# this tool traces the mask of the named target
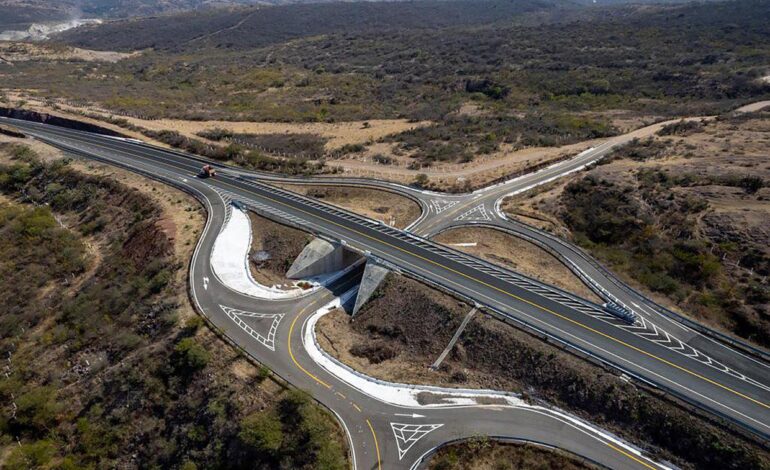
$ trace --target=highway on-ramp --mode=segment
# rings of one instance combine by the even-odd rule
[[[648,383],[659,387],[695,405],[731,420],[764,437],[770,436],[770,393],[765,383],[730,369],[716,366],[707,356],[696,357],[682,353],[678,344],[668,341],[654,341],[606,313],[599,307],[569,294],[407,233],[268,185],[246,179],[235,172],[224,171],[214,179],[202,181],[195,178],[201,163],[187,156],[127,141],[37,124],[12,121],[15,125],[29,134],[74,153],[112,163],[170,183],[194,193],[206,203],[210,216],[191,270],[193,296],[204,313],[239,344],[250,344],[247,338],[238,338],[246,333],[231,321],[223,307],[253,313],[253,300],[239,297],[230,290],[219,288],[209,275],[208,256],[197,256],[208,251],[216,232],[208,228],[221,225],[226,209],[222,198],[236,199],[268,216],[300,226],[314,233],[346,242],[352,249],[370,254],[405,272],[485,306],[498,314],[549,336]],[[358,423],[350,436],[366,434],[361,420],[353,421],[333,400],[348,400],[356,413],[369,407],[361,404],[372,403],[371,417],[364,421],[372,439],[352,442],[357,459],[378,454],[376,462],[386,462],[391,454],[403,465],[398,433],[403,437],[404,429],[423,437],[413,443],[414,448],[470,435],[474,432],[498,436],[533,433],[519,438],[548,443],[537,436],[536,426],[526,426],[511,432],[510,425],[535,418],[511,417],[510,413],[534,413],[511,409],[503,413],[477,406],[429,411],[442,425],[422,434],[408,427],[397,432],[376,410],[388,407],[375,398],[337,384],[322,371],[312,372],[312,360],[303,357],[300,347],[287,357],[274,353],[266,360],[262,348],[248,351],[299,387],[312,389],[313,395],[340,415],[342,423]],[[284,309],[274,339],[280,344],[285,338],[287,351],[292,334],[303,328],[296,323],[317,306],[295,304],[290,307],[271,304],[270,308]],[[571,437],[554,445],[601,462],[610,458],[607,451],[596,452],[596,437]],[[649,461],[638,462],[621,452],[614,452],[615,458],[625,458],[610,466],[650,466]],[[563,422],[555,436],[568,433]],[[384,434],[395,438],[378,441],[375,435]],[[540,430],[549,429],[548,423],[538,423]]]

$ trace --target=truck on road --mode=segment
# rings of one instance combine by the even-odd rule
[[[211,165],[205,164],[201,169],[198,175],[198,177],[202,178],[206,178],[213,177],[216,175],[216,171]]]

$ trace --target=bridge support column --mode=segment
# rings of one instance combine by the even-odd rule
[[[354,307],[352,313],[353,318],[357,314],[360,309],[371,297],[374,292],[379,286],[389,272],[389,270],[371,259],[367,259],[366,265],[364,271],[358,290]]]
[[[348,252],[340,243],[334,243],[318,238],[314,238],[303,250],[295,260],[287,272],[288,279],[303,279],[337,271],[344,269],[352,260],[356,254]]]

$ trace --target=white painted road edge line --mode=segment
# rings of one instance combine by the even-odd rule
[[[648,460],[638,448],[607,431],[562,411],[529,404],[512,394],[491,390],[476,390],[458,389],[391,383],[369,377],[342,364],[321,349],[316,339],[315,328],[319,319],[347,301],[356,292],[354,288],[321,307],[308,318],[303,325],[302,342],[305,349],[312,360],[336,378],[351,387],[377,400],[396,406],[415,409],[442,409],[472,407],[486,407],[490,405],[479,405],[475,399],[480,397],[504,399],[508,405],[493,405],[524,410],[545,415],[563,422],[601,440],[605,440],[641,458]],[[452,403],[435,405],[421,405],[416,396],[425,392],[445,395]],[[669,467],[653,462],[660,468],[669,469]]]

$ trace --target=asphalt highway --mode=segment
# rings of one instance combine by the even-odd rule
[[[330,177],[300,178],[236,170],[245,178],[253,178],[259,181],[337,186],[342,185],[365,187],[394,192],[413,200],[421,206],[421,216],[408,227],[409,231],[429,238],[444,231],[465,226],[482,226],[502,231],[534,243],[554,255],[605,301],[612,301],[628,307],[659,336],[670,335],[694,350],[706,352],[712,359],[741,374],[755,378],[764,383],[770,383],[770,353],[731,336],[689,319],[667,309],[630,287],[577,246],[522,222],[508,219],[500,207],[504,198],[521,193],[579,170],[602,159],[620,146],[651,133],[672,120],[617,136],[568,160],[563,161],[543,169],[472,193],[460,194],[437,193],[386,181],[356,178]],[[770,105],[767,100],[738,108],[735,112],[752,112]]]
[[[400,454],[397,433],[378,410],[386,406],[381,401],[349,388],[313,365],[312,359],[303,356],[304,348],[291,349],[291,339],[314,307],[303,303],[259,305],[219,286],[209,274],[208,256],[198,256],[209,251],[216,231],[209,228],[221,225],[226,208],[221,196],[236,199],[269,216],[298,225],[316,234],[343,241],[356,250],[378,257],[398,269],[478,303],[507,318],[535,330],[700,407],[731,420],[764,437],[770,436],[770,393],[763,377],[721,365],[704,354],[689,356],[670,338],[662,341],[606,315],[601,308],[576,297],[415,236],[250,179],[237,171],[225,170],[218,177],[204,181],[195,178],[201,162],[184,155],[131,142],[32,123],[13,121],[13,124],[40,139],[77,154],[119,165],[194,192],[207,206],[210,217],[191,269],[191,280],[195,298],[203,312],[239,344],[292,383],[312,391],[313,395],[336,412],[352,436],[365,436],[368,427],[372,438],[352,439],[356,460],[370,469],[374,454],[379,465]],[[641,465],[646,468],[650,462],[638,462],[621,452],[596,451],[596,436],[582,437],[569,433],[567,425],[553,423],[554,417],[536,418],[528,411],[506,409],[504,413],[477,406],[429,411],[439,426],[425,433],[408,451],[413,458],[422,449],[428,450],[440,443],[478,432],[554,445],[604,464],[614,455],[613,467]],[[283,314],[276,328],[274,352],[258,343],[252,346],[248,334],[234,323],[224,307],[252,313],[256,307],[263,316],[271,308]],[[349,408],[357,413],[371,406],[371,416],[363,422],[334,400],[357,404]],[[273,353],[288,349],[288,358],[276,353],[264,359],[265,349]],[[510,428],[513,423],[537,423],[530,426],[517,426],[514,433]],[[377,434],[394,435],[393,439],[376,440]],[[750,373],[759,367],[747,362]],[[293,316],[287,333],[282,330]],[[555,425],[561,432],[547,432]],[[391,463],[404,466],[401,458]],[[305,302],[321,303],[316,297]],[[302,344],[300,335],[293,344]]]
[[[661,467],[651,460],[623,447],[612,437],[580,426],[563,415],[548,410],[502,405],[468,405],[433,408],[396,406],[351,387],[319,366],[304,348],[306,323],[310,315],[327,302],[355,285],[361,270],[354,270],[331,286],[313,295],[287,301],[261,301],[236,293],[221,283],[211,268],[210,254],[219,231],[226,218],[230,200],[236,196],[239,202],[259,211],[266,200],[252,193],[250,184],[239,190],[238,180],[223,181],[219,178],[204,181],[193,176],[197,168],[160,164],[152,159],[118,151],[98,149],[97,144],[90,148],[59,138],[49,140],[40,134],[40,138],[76,153],[132,170],[188,191],[204,204],[209,216],[190,265],[191,295],[198,309],[231,341],[293,385],[308,391],[338,417],[348,436],[354,468],[369,469],[412,468],[418,466],[431,451],[442,444],[481,435],[560,448],[581,458],[610,468],[653,469]],[[249,329],[233,319],[247,322]]]
[[[343,185],[390,191],[406,197],[420,205],[422,215],[407,228],[412,232],[429,238],[443,231],[464,226],[482,226],[503,231],[541,246],[560,260],[604,300],[621,304],[634,312],[646,324],[651,335],[660,338],[671,336],[684,344],[690,354],[700,350],[725,367],[764,383],[770,383],[770,353],[666,309],[627,285],[578,247],[564,240],[521,222],[508,219],[500,208],[503,198],[521,193],[579,170],[607,156],[615,149],[633,140],[653,133],[665,124],[677,121],[670,120],[617,136],[570,159],[529,174],[467,194],[455,194],[437,193],[387,181],[359,178],[331,177],[291,177],[269,173],[248,171],[230,167],[226,171],[257,181],[336,186]],[[736,113],[751,112],[770,106],[770,100],[747,105],[735,110]],[[184,156],[181,152],[166,150]]]

